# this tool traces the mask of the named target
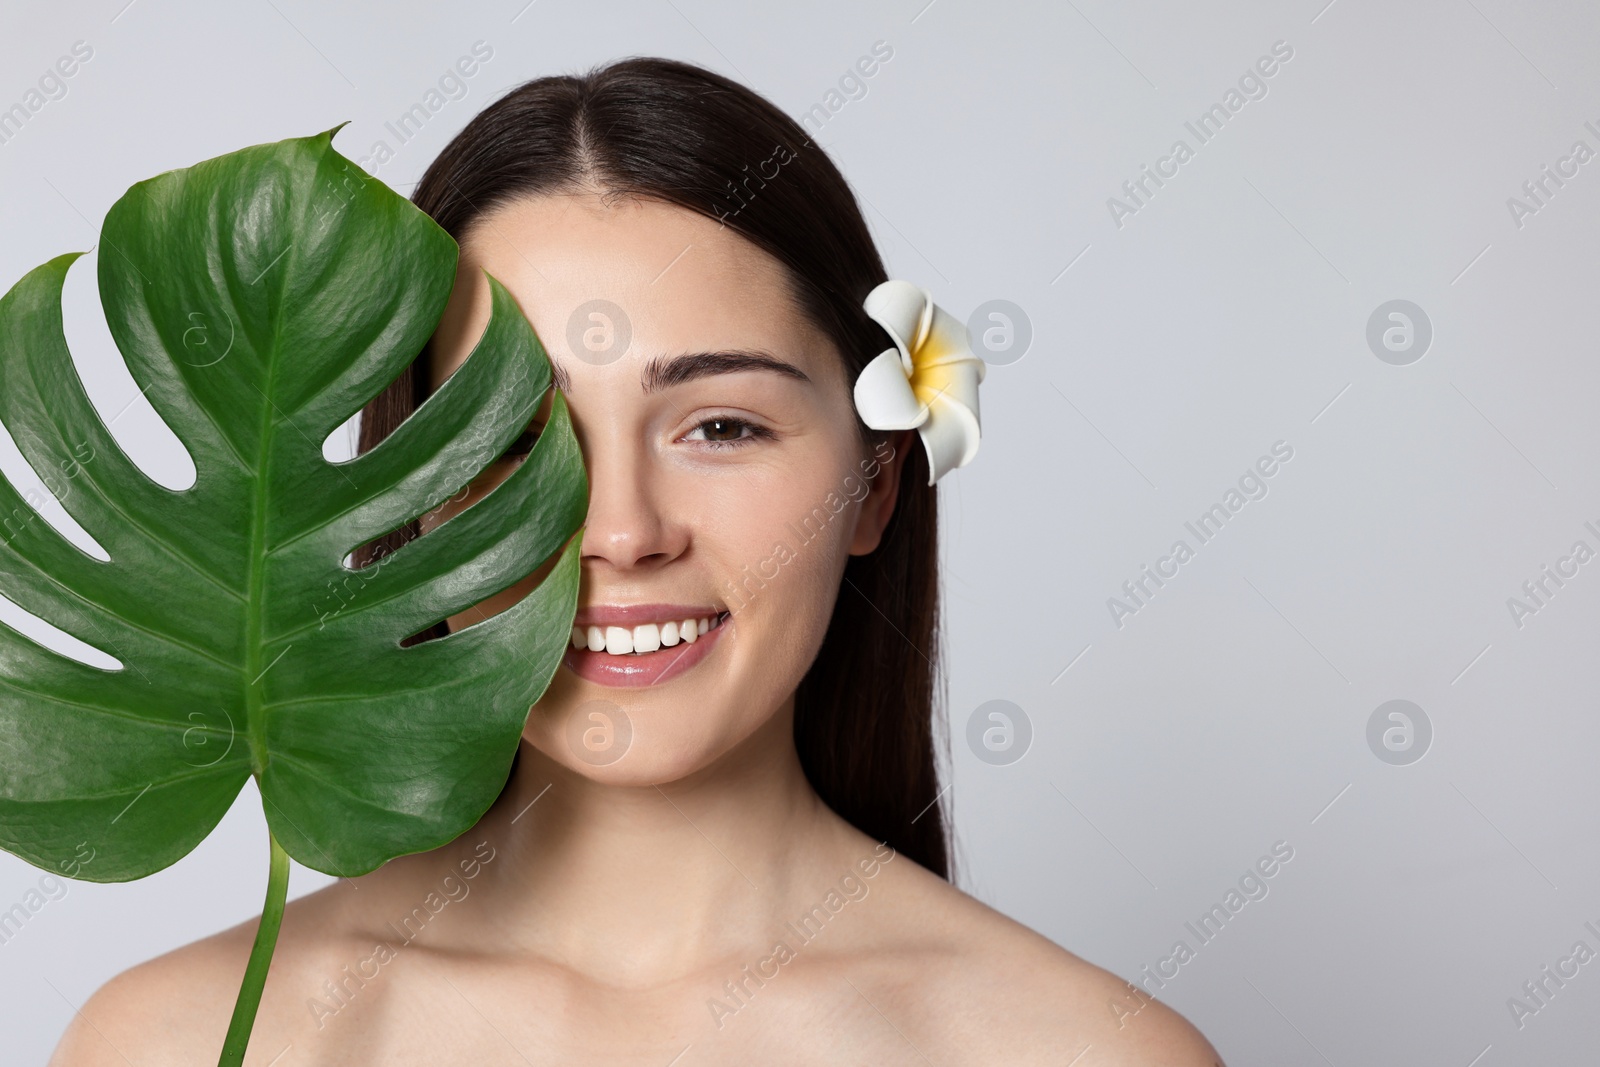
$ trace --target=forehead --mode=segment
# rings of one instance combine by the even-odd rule
[[[521,198],[498,206],[472,222],[463,236],[455,290],[437,334],[431,376],[436,387],[468,356],[489,317],[489,291],[481,272],[487,271],[511,291],[553,359],[571,373],[582,373],[587,367],[572,351],[595,321],[588,313],[601,301],[620,309],[630,335],[629,362],[641,366],[646,358],[683,352],[756,350],[783,354],[816,379],[825,369],[828,340],[796,306],[784,267],[773,257],[715,219],[660,201],[636,198],[608,204],[598,194],[582,193]]]

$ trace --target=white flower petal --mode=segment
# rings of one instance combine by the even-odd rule
[[[927,290],[910,282],[898,279],[891,279],[877,285],[868,295],[862,306],[866,314],[886,330],[894,341],[901,357],[904,373],[909,376],[913,370],[912,354],[924,337],[929,327],[933,302]]]
[[[976,454],[980,439],[980,429],[976,414],[959,401],[943,393],[931,403],[932,416],[919,430],[928,457],[930,470],[930,486],[951,469],[967,465]]]
[[[967,326],[935,304],[928,290],[904,280],[891,279],[875,287],[864,302],[863,310],[889,334],[897,348],[880,353],[859,375],[855,386],[856,404],[866,425],[879,429],[918,429],[929,460],[929,486],[950,470],[968,464],[975,456],[982,438],[977,388],[986,375],[987,365],[972,352]]]
[[[930,304],[932,311],[927,335],[919,346],[913,350],[913,364],[918,369],[964,359],[977,359],[977,379],[981,382],[986,374],[986,364],[973,353],[966,324],[948,313],[945,309],[935,304]]]
[[[914,352],[923,345],[928,336],[936,306],[928,290],[922,289],[924,299],[923,308],[918,324],[914,341],[909,346]]]
[[[932,411],[929,422],[941,416],[940,401],[945,401],[964,409],[971,417],[975,428],[981,426],[979,403],[979,383],[983,376],[984,363],[975,356],[963,360],[941,365],[938,371],[942,378],[940,387],[935,395],[927,401]],[[971,447],[976,448],[975,442]]]
[[[863,422],[871,428],[883,430],[896,430],[917,428],[929,417],[929,409],[919,402],[902,365],[900,353],[895,349],[887,349],[863,368],[854,385],[854,400]]]

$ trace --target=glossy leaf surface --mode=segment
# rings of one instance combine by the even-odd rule
[[[489,495],[433,531],[359,571],[343,565],[348,553],[447,501],[505,450],[537,413],[552,377],[545,351],[509,293],[491,277],[492,318],[467,361],[387,441],[348,463],[326,461],[322,442],[414,361],[437,324],[455,280],[458,246],[432,220],[332,148],[334,131],[248,148],[135,184],[107,213],[98,255],[100,297],[111,333],[138,387],[193,457],[197,480],[182,492],[155,483],[128,460],[87,398],[63,338],[62,287],[77,254],[62,255],[27,274],[0,302],[0,417],[30,464],[111,560],[89,556],[55,530],[7,480],[0,478],[0,595],[123,664],[109,671],[52,651],[0,624],[0,846],[43,868],[101,882],[141,878],[180,860],[213,829],[251,774],[257,779],[271,833],[299,863],[334,875],[356,876],[396,856],[444,845],[476,822],[504,785],[529,708],[549,684],[567,644],[578,591],[578,533],[588,502],[582,459],[559,392],[534,452]],[[400,641],[542,569],[540,585],[512,608],[443,638],[403,648]]]

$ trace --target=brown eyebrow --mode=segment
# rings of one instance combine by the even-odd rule
[[[812,380],[800,368],[763,351],[713,351],[692,353],[669,358],[655,356],[647,362],[642,373],[643,391],[648,394],[706,376],[750,370],[767,370],[805,382]],[[554,385],[563,392],[570,392],[570,379],[562,365],[551,357]]]
[[[766,353],[757,351],[715,351],[694,353],[667,359],[656,357],[647,362],[642,375],[643,391],[648,394],[695,379],[712,375],[749,370],[768,370],[809,383],[809,378],[800,368]]]

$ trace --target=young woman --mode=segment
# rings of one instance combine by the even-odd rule
[[[1214,1066],[1221,1060],[1193,1026],[1147,995],[953,888],[936,750],[937,477],[976,448],[975,374],[951,322],[915,285],[889,280],[846,181],[800,127],[752,91],[693,65],[635,58],[584,75],[532,80],[479,114],[428,169],[413,199],[461,243],[457,288],[424,357],[363,414],[361,449],[373,447],[465,360],[489,316],[488,272],[512,292],[548,350],[586,460],[590,485],[574,646],[530,716],[511,776],[498,802],[458,840],[289,903],[246,1062],[264,1065],[858,1063]],[[250,921],[132,969],[103,986],[72,1025],[52,1062],[60,1066],[214,1063],[255,932]],[[463,493],[365,560],[473,505],[528,453],[550,406],[526,435]],[[898,349],[917,346],[917,428],[875,432],[912,377]],[[461,628],[516,601],[538,576],[442,624]]]

